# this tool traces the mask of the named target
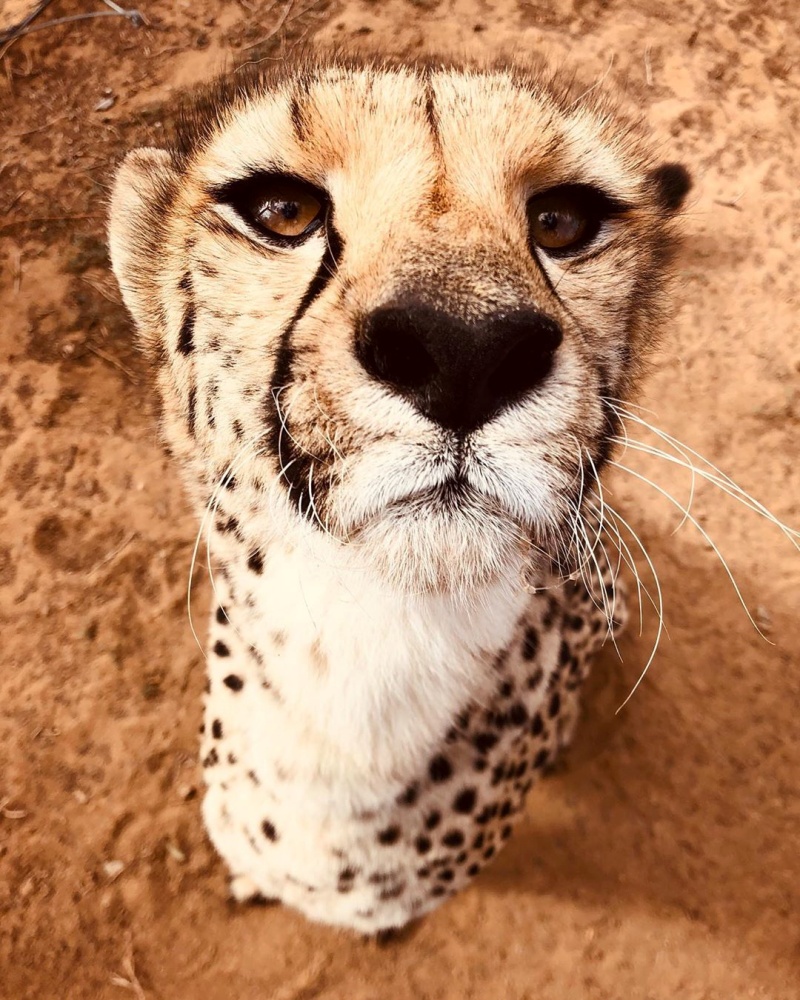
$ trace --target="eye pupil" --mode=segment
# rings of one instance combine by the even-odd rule
[[[541,228],[548,232],[554,232],[558,229],[559,221],[559,216],[556,212],[544,212],[539,215],[539,224]]]
[[[595,239],[605,219],[623,207],[614,202],[601,191],[585,185],[574,184],[562,186],[533,196],[527,206],[530,240],[533,246],[548,253],[557,255],[561,252],[575,252],[586,246]]]
[[[300,212],[300,205],[296,202],[284,202],[279,204],[278,210],[288,222],[296,219]]]
[[[277,242],[290,243],[299,241],[318,229],[323,224],[327,199],[324,193],[309,183],[287,175],[258,173],[234,182],[217,193],[218,199],[231,205],[250,226],[261,234]]]

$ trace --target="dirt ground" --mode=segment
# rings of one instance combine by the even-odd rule
[[[788,523],[800,528],[800,331],[797,323],[800,226],[800,12],[793,2],[609,0],[276,1],[140,0],[147,27],[115,15],[46,28],[14,42],[0,57],[0,639],[0,990],[3,1000],[82,998],[404,1000],[414,998],[501,1000],[798,998],[800,993],[800,650],[798,639],[800,556],[775,528],[709,486],[698,485],[694,510],[725,556],[770,644],[756,635],[708,541],[680,519],[658,493],[620,473],[610,484],[617,503],[640,533],[661,578],[670,636],[628,708],[615,714],[646,659],[655,631],[654,615],[597,666],[576,745],[561,769],[533,793],[525,822],[500,860],[405,939],[383,947],[308,923],[286,909],[236,909],[227,902],[225,872],[201,830],[196,752],[204,669],[186,621],[184,591],[195,528],[175,475],[157,443],[147,377],[107,264],[102,231],[112,167],[126,149],[169,133],[169,100],[179,89],[208,77],[249,46],[321,38],[406,53],[431,45],[457,52],[541,51],[627,93],[649,118],[668,158],[679,158],[695,172],[675,316],[642,401],[661,425],[706,454]],[[630,451],[624,461],[686,500],[690,478],[680,469]],[[37,21],[106,9],[99,0],[53,3]],[[201,616],[208,596],[201,578],[194,599]]]

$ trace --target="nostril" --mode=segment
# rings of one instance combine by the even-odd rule
[[[549,374],[553,365],[555,347],[547,347],[534,337],[529,337],[516,344],[490,374],[487,381],[490,393],[500,399],[519,396],[529,389],[541,383]]]
[[[424,386],[435,376],[437,369],[434,361],[415,333],[409,329],[403,329],[400,323],[369,328],[360,345],[361,361],[373,376],[400,389],[415,389]]]
[[[487,389],[495,398],[508,400],[516,398],[543,382],[552,370],[555,353],[562,340],[561,326],[547,317],[542,317],[533,326],[528,328],[498,362],[487,378]]]

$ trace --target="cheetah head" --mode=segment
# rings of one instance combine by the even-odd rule
[[[325,558],[354,560],[399,589],[424,592],[476,587],[538,561],[557,564],[568,556],[575,518],[605,462],[616,426],[610,401],[627,398],[662,322],[662,294],[676,240],[673,219],[689,186],[684,168],[656,162],[640,126],[622,119],[605,100],[529,69],[368,64],[321,60],[286,69],[236,73],[197,98],[183,112],[173,148],[132,151],[116,175],[109,236],[113,265],[127,305],[156,364],[167,439],[182,461],[193,497],[256,546],[287,539],[327,549]]]

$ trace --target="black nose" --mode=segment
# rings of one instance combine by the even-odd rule
[[[366,316],[357,336],[357,354],[363,366],[370,374],[410,401],[422,414],[446,428],[464,433],[475,429],[540,385],[552,369],[554,355],[563,338],[559,322],[536,310],[523,310],[494,315],[473,324],[423,304],[410,303],[383,307]]]

